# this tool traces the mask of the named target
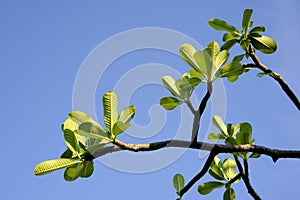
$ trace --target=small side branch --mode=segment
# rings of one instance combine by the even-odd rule
[[[234,157],[237,164],[238,169],[245,184],[249,194],[256,200],[261,200],[261,198],[256,192],[252,186],[250,182],[249,176],[248,165],[248,161],[246,160],[244,160],[244,169],[245,167],[244,171],[241,163],[239,160],[238,156],[235,155]]]
[[[214,152],[211,152],[204,165],[201,171],[189,181],[187,185],[181,190],[179,194],[181,198],[196,182],[204,176],[209,169],[211,163],[216,155]]]
[[[300,102],[296,95],[295,94],[290,88],[281,75],[273,71],[264,65],[263,65],[259,59],[256,55],[254,51],[252,46],[249,46],[249,51],[248,53],[255,65],[249,64],[244,65],[244,67],[254,67],[258,68],[264,72],[264,73],[269,74],[272,78],[278,82],[282,89],[297,108],[299,111],[300,109]]]

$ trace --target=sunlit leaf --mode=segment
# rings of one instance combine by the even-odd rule
[[[177,97],[182,98],[179,91],[178,90],[175,84],[175,80],[170,76],[163,76],[162,81],[164,86],[169,90],[171,94]]]
[[[219,140],[225,140],[226,138],[221,134],[214,132],[208,134],[208,139],[214,142],[218,141]]]
[[[110,91],[104,94],[102,101],[103,101],[104,115],[104,122],[106,127],[111,134],[113,127],[118,118],[118,114],[117,112],[118,106],[118,100],[117,96],[114,92]]]
[[[246,33],[248,29],[250,24],[249,24],[251,16],[253,12],[253,10],[251,9],[245,9],[243,14],[242,25],[242,33],[244,34]]]
[[[79,158],[80,153],[79,144],[79,142],[76,136],[73,131],[69,130],[70,129],[66,129],[62,132],[64,132],[64,138],[66,143],[68,147],[72,152],[72,153],[76,155],[77,154]]]
[[[199,185],[198,190],[199,193],[203,195],[209,194],[209,193],[215,189],[220,188],[224,186],[224,183],[215,181],[209,181],[211,182],[207,182]]]
[[[228,181],[236,176],[235,169],[236,171],[236,164],[235,160],[231,158],[228,158],[224,160],[223,164],[223,168],[227,177],[228,177]]]
[[[120,121],[124,123],[128,123],[132,120],[134,116],[136,111],[136,107],[132,105],[127,107],[123,110],[122,111],[118,118],[118,121]]]
[[[222,30],[232,33],[236,36],[240,36],[241,35],[238,30],[234,26],[230,25],[226,22],[224,20],[216,19],[212,19],[208,21],[209,25],[213,28],[217,30]]]
[[[160,104],[161,106],[168,110],[171,110],[175,108],[183,103],[183,101],[176,99],[178,98],[172,97],[163,97],[162,99],[161,97]]]
[[[263,26],[257,26],[253,28],[249,31],[249,34],[256,33],[265,32],[265,27]]]
[[[249,37],[254,48],[264,53],[269,54],[273,53],[275,52],[277,48],[277,44],[276,43],[272,38],[265,36],[258,37],[254,37],[250,35],[249,36]]]
[[[199,67],[200,72],[199,70],[198,72],[202,73],[205,78],[208,79],[210,72],[212,68],[212,63],[213,63],[211,58],[208,52],[204,50],[205,51],[198,51],[194,54],[194,58],[196,62]]]
[[[228,136],[227,129],[227,128],[223,121],[221,117],[217,115],[215,115],[212,117],[212,121],[215,126],[219,129],[224,136]]]
[[[116,136],[123,132],[130,127],[131,124],[129,123],[124,123],[120,121],[118,121],[114,124],[113,128],[112,133],[115,137]]]
[[[206,49],[210,48],[208,49],[210,49],[209,53],[210,52],[209,54],[212,61],[214,61],[217,56],[219,53],[220,49],[219,44],[215,41],[213,41],[208,44]]]
[[[213,161],[212,162],[210,166],[209,174],[218,180],[227,180],[224,173],[223,169],[223,165],[219,158],[216,156],[215,156]]]
[[[60,159],[50,160],[44,161],[40,163],[36,166],[34,170],[34,174],[39,176],[42,175],[64,168],[71,166],[79,162],[72,159],[62,158],[58,158]]]
[[[200,72],[199,66],[197,64],[193,56],[196,51],[196,49],[190,44],[184,43],[186,44],[181,45],[179,49],[179,54],[182,59],[190,66],[197,71]]]

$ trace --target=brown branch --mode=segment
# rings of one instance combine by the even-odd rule
[[[232,145],[214,144],[202,142],[191,143],[190,141],[178,140],[168,140],[164,141],[145,144],[130,144],[124,143],[116,139],[114,143],[116,146],[110,146],[95,152],[93,155],[93,159],[107,154],[124,150],[132,151],[136,152],[145,151],[152,151],[170,147],[185,148],[200,150],[208,151],[216,153],[216,155],[220,153],[248,152],[250,152],[265,155],[271,157],[275,163],[279,158],[295,158],[300,159],[300,150],[284,150],[274,149],[258,145]]]
[[[245,184],[249,194],[256,200],[261,200],[261,198],[256,192],[252,186],[250,182],[248,168],[248,164],[247,160],[244,160],[244,165],[245,169],[243,169],[243,168],[240,161],[239,160],[238,156],[234,155],[234,156],[238,169]]]
[[[182,197],[196,182],[204,176],[209,169],[211,163],[216,155],[214,152],[211,152],[204,165],[201,171],[189,181],[187,185],[180,191],[179,196]]]
[[[198,109],[194,114],[193,124],[192,135],[191,140],[193,144],[197,142],[198,133],[200,125],[200,121],[202,114],[203,114],[206,107],[208,101],[211,95],[212,91],[212,83],[207,83],[207,91],[200,104]]]
[[[250,56],[254,63],[254,65],[252,64],[247,64],[243,66],[246,67],[254,67],[258,68],[264,72],[264,73],[269,74],[272,78],[278,82],[282,89],[298,109],[299,111],[300,109],[300,102],[296,95],[295,94],[290,88],[281,75],[273,71],[264,65],[263,65],[259,59],[256,55],[251,45],[249,45],[248,55]]]

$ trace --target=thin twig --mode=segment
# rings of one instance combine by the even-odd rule
[[[246,168],[244,170],[239,160],[238,156],[234,155],[234,156],[238,169],[245,184],[249,194],[256,200],[261,200],[261,198],[256,192],[252,186],[250,182],[248,168],[248,164],[246,160],[244,160],[244,165],[246,161],[247,164],[243,166]]]
[[[298,109],[299,111],[300,109],[300,102],[296,95],[295,94],[290,88],[281,75],[273,71],[264,65],[263,65],[259,59],[256,55],[251,45],[249,45],[248,55],[250,56],[254,63],[254,65],[249,64],[247,65],[243,65],[246,67],[254,67],[258,68],[264,72],[264,73],[269,74],[272,78],[278,82],[282,89]]]
[[[211,152],[204,165],[201,171],[189,181],[187,185],[180,191],[179,196],[182,197],[196,182],[205,175],[209,168],[211,163],[216,155],[214,152]]]

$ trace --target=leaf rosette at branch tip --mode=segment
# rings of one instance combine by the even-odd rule
[[[239,43],[241,48],[245,51],[247,56],[250,43],[256,50],[262,51],[261,52],[266,54],[270,54],[274,53],[277,49],[277,45],[275,41],[270,37],[261,35],[262,32],[265,32],[265,27],[260,25],[260,26],[253,27],[249,32],[248,30],[253,26],[253,21],[251,21],[251,18],[253,11],[252,9],[245,9],[243,14],[242,23],[242,30],[240,33],[237,28],[232,25],[228,24],[226,21],[218,19],[212,19],[208,21],[209,25],[216,30],[221,30],[226,32],[223,36],[223,41],[224,43],[221,48],[222,50],[225,49],[230,50],[235,44]]]
[[[84,112],[77,110],[70,112],[68,117],[62,125],[62,129],[67,147],[66,151],[58,159],[45,161],[40,163],[35,167],[34,172],[35,175],[42,175],[61,169],[65,168],[64,179],[67,181],[73,181],[80,177],[82,178],[86,178],[91,176],[94,170],[93,161],[93,154],[105,148],[108,143],[113,143],[117,135],[118,135],[125,131],[130,126],[130,122],[134,117],[136,109],[133,105],[127,107],[118,115],[117,111],[118,102],[116,93],[110,91],[104,94],[103,98],[104,114],[104,123],[106,127],[106,131],[103,127]]]

